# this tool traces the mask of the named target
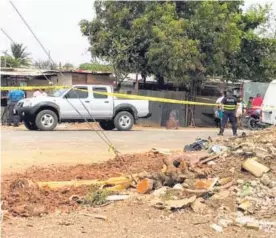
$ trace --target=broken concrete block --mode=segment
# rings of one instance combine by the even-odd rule
[[[251,159],[247,159],[242,165],[242,168],[253,174],[253,175],[257,177],[261,177],[264,173],[267,173],[270,169],[266,166],[256,161],[255,158],[249,158]]]
[[[196,200],[196,196],[195,195],[189,198],[178,200],[169,200],[165,202],[166,208],[170,210],[179,209],[189,206]]]
[[[245,227],[246,227],[250,229],[259,230],[260,228],[259,224],[256,222],[249,222],[247,223],[246,223]]]
[[[264,174],[261,179],[262,180],[260,180],[262,184],[264,184],[266,186],[271,187],[272,186],[272,182],[270,178],[267,174]]]

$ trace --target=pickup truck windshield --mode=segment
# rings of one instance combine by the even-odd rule
[[[54,97],[61,97],[59,96],[63,95],[64,92],[68,90],[69,89],[60,89],[53,91],[53,93],[50,93],[49,96]]]

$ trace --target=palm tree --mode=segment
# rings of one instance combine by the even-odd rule
[[[28,56],[31,54],[26,51],[27,48],[22,45],[24,44],[13,43],[11,46],[11,50],[13,58],[19,61],[20,62],[20,66],[29,66],[30,64],[30,58]]]
[[[7,64],[10,67],[14,67],[29,66],[30,64],[30,59],[28,56],[31,54],[26,51],[27,48],[22,45],[24,44],[12,43],[11,46],[11,55],[10,55],[6,53],[5,52]]]

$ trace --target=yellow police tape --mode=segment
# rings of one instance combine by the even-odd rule
[[[159,102],[169,103],[178,104],[192,105],[211,106],[215,106],[218,104],[213,103],[209,103],[195,102],[191,101],[179,100],[163,98],[152,97],[136,95],[125,94],[121,93],[117,93],[99,92],[97,91],[92,93],[98,94],[123,98],[152,101]],[[5,91],[19,89],[26,91],[31,91],[39,89],[51,90],[56,89],[54,90],[61,89],[71,89],[69,88],[75,89],[70,86],[17,86],[19,87],[13,86],[15,87],[0,87],[0,91]],[[79,89],[76,88],[76,90],[84,91],[88,91],[89,90]]]
[[[207,103],[191,101],[184,100],[180,100],[164,98],[153,97],[137,95],[133,95],[120,93],[112,93],[95,91],[92,93],[103,95],[112,96],[120,98],[134,99],[139,100],[146,100],[155,102],[159,102],[177,104],[191,105],[206,106],[211,106],[213,107],[219,105],[216,103]],[[11,90],[20,89],[26,91],[31,91],[39,89],[51,90],[64,89],[75,89],[71,87],[73,86],[14,86],[10,87],[0,87],[0,91],[7,91]],[[270,110],[276,108],[275,106],[266,106],[261,108],[264,110]],[[75,88],[76,90],[85,91],[89,91],[84,89]]]

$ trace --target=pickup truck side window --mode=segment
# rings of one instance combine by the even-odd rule
[[[75,89],[71,89],[65,96],[65,98],[70,99],[76,99],[80,98],[81,99],[88,98],[88,88],[86,87],[75,87]],[[81,90],[76,90],[79,89]]]
[[[107,89],[104,87],[93,87],[93,95],[94,99],[104,99],[108,98],[108,95],[98,94],[94,92],[102,92],[107,93]]]

